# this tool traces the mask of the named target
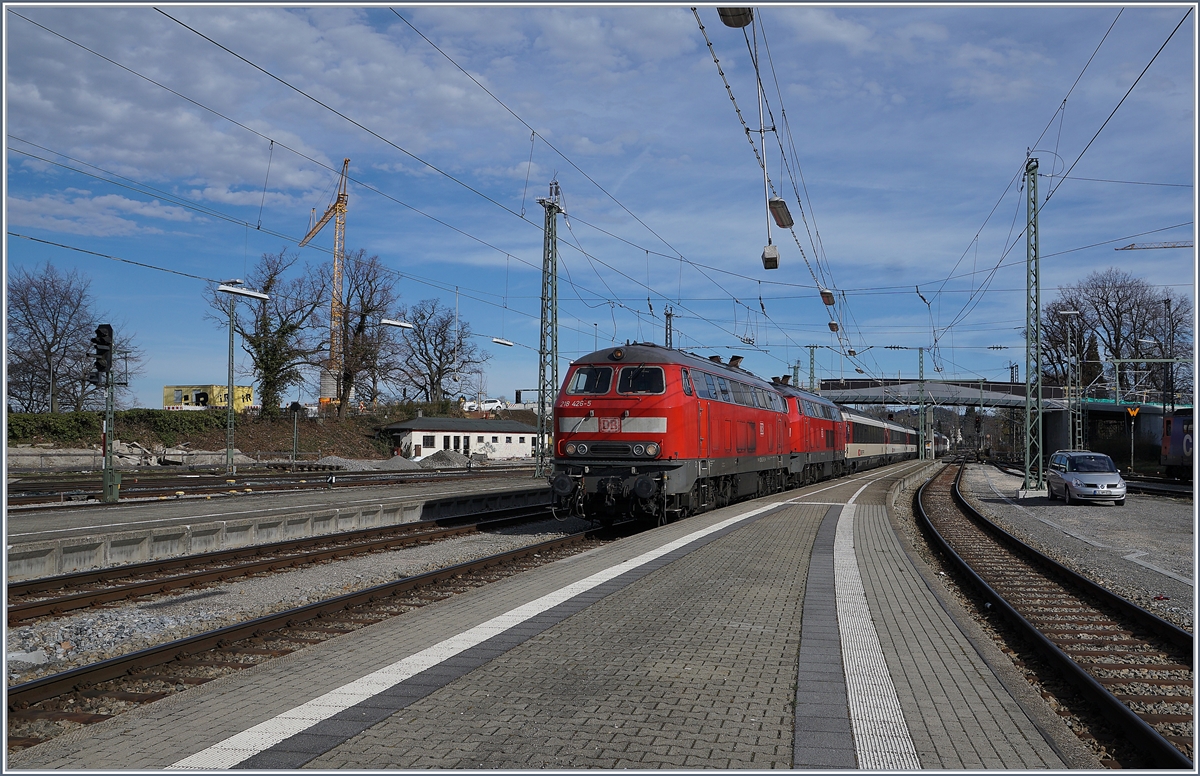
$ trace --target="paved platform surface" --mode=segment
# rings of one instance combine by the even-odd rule
[[[231,520],[264,513],[293,513],[366,504],[383,504],[460,496],[466,493],[524,489],[546,489],[546,484],[525,474],[514,477],[500,475],[467,480],[426,481],[384,486],[340,487],[335,489],[285,492],[265,492],[236,495],[154,501],[136,501],[100,506],[61,507],[50,510],[27,511],[15,508],[6,512],[6,537],[9,545],[64,538],[84,533],[111,532],[144,528],[166,528],[183,523]],[[324,473],[313,473],[313,479],[324,479]]]
[[[923,581],[889,526],[887,487],[918,467],[910,463],[727,508],[671,524],[357,631],[8,757],[9,769],[202,769],[560,768],[1059,769],[1067,764],[967,638]]]
[[[451,518],[487,510],[548,504],[551,497],[548,485],[527,475],[493,476],[427,480],[375,486],[337,487],[327,490],[237,494],[213,498],[125,502],[107,506],[69,507],[43,511],[10,511],[6,516],[6,570],[9,581],[51,577],[63,574],[198,554],[424,520]]]

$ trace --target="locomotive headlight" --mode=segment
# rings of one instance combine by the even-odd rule
[[[579,443],[576,447],[576,451],[578,455],[584,455],[587,453],[588,449],[587,445],[583,443]]]
[[[565,451],[567,455],[575,455],[577,450],[577,446],[573,443],[568,443],[565,447]]]
[[[646,451],[645,447],[641,444],[635,444],[632,449],[634,456],[640,456],[644,455]]]
[[[655,443],[648,443],[645,447],[645,453],[647,456],[654,457],[658,455],[660,450],[659,446]]]

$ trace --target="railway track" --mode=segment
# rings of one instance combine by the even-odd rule
[[[477,469],[431,470],[390,472],[373,471],[355,472],[328,469],[320,471],[297,472],[254,471],[228,476],[223,473],[175,474],[124,472],[119,494],[122,500],[179,498],[189,496],[209,496],[236,493],[399,485],[421,482],[504,476],[525,476],[533,470],[531,466]],[[44,508],[62,504],[103,506],[100,475],[73,477],[11,476],[8,486],[8,506],[29,509]]]
[[[82,725],[93,724],[183,690],[401,614],[459,593],[596,546],[599,542],[594,531],[586,531],[407,578],[236,624],[7,688],[9,752],[32,746]]]
[[[1112,767],[1194,768],[1193,636],[1049,559],[984,518],[964,500],[958,488],[963,466],[956,470],[949,466],[919,489],[914,505],[916,514],[954,565],[985,596],[985,607],[998,610],[1095,711],[1102,715],[1125,742],[1110,749]]]
[[[160,560],[39,579],[11,582],[7,586],[7,618],[9,626],[46,616],[53,616],[137,597],[200,587],[216,582],[362,554],[391,550],[544,518],[551,514],[550,506],[521,506],[447,519],[407,523]]]

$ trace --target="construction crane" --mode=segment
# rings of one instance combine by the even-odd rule
[[[1190,239],[1185,241],[1146,243],[1134,243],[1129,245],[1113,249],[1118,251],[1127,250],[1155,249],[1160,248],[1190,248],[1194,247],[1194,243]]]
[[[305,237],[299,242],[299,247],[304,247],[333,217],[335,222],[333,261],[331,317],[330,324],[330,355],[326,372],[321,379],[321,398],[339,399],[343,356],[342,344],[344,311],[342,273],[345,245],[345,218],[348,200],[347,191],[348,169],[350,160],[346,157],[340,174],[336,199],[327,209],[321,219],[312,225]],[[309,222],[315,215],[315,207]]]

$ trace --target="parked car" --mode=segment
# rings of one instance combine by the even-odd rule
[[[1084,501],[1112,501],[1118,506],[1124,506],[1126,498],[1126,484],[1121,477],[1116,465],[1108,455],[1087,451],[1058,451],[1051,456],[1047,470],[1047,484],[1048,498],[1054,501],[1060,494],[1067,505]]]
[[[464,411],[483,411],[488,412],[507,408],[507,403],[500,399],[486,399],[481,402],[471,401],[467,401],[463,406]]]

